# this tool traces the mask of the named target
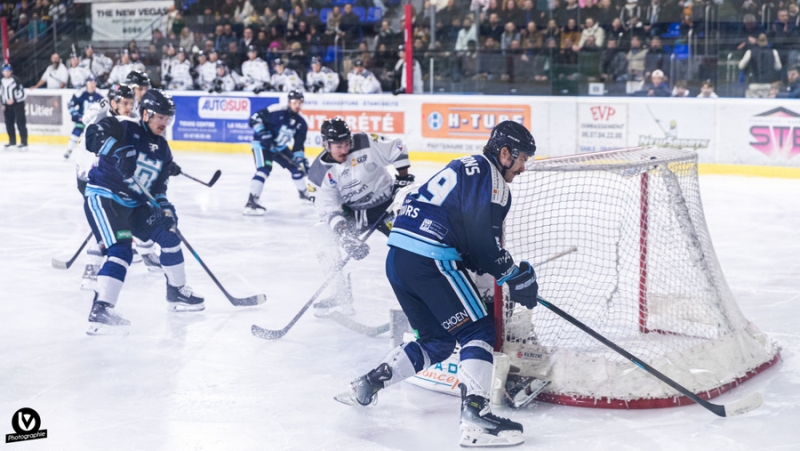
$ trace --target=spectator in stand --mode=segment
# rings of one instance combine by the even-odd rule
[[[364,63],[360,60],[356,60],[353,65],[353,69],[347,74],[348,88],[348,92],[358,94],[379,94],[382,92],[380,83],[373,73],[364,68]]]
[[[759,35],[765,32],[759,23],[757,23],[756,17],[752,14],[745,14],[743,18],[741,28],[737,30],[734,30],[734,32],[730,39],[739,39],[738,44],[736,47],[737,50],[746,50],[756,45],[758,36]]]
[[[287,32],[287,42],[294,43],[300,43],[305,49],[310,33],[306,21],[298,21],[293,30]]]
[[[109,75],[108,82],[110,84],[121,84],[125,83],[128,74],[133,70],[128,49],[123,49],[116,65],[112,69]]]
[[[632,17],[635,17],[641,21],[642,15],[642,9],[639,5],[637,0],[627,0],[625,5],[620,9],[619,17],[624,27],[630,29],[632,26],[630,21]]]
[[[543,13],[537,10],[534,4],[534,0],[524,0],[521,12],[521,20],[523,24],[528,24],[532,22],[536,23],[542,19]]]
[[[780,80],[780,72],[782,65],[777,50],[770,48],[768,44],[767,36],[763,33],[758,36],[756,46],[746,51],[738,66],[740,70],[744,70],[749,76],[753,84],[767,84]],[[751,87],[755,89],[758,87]]]
[[[501,38],[504,31],[504,27],[499,18],[499,14],[495,13],[491,13],[488,22],[481,31],[481,35],[487,38],[491,38],[495,41],[499,41]]]
[[[234,21],[237,23],[243,23],[248,20],[251,15],[255,12],[255,8],[250,0],[245,0],[242,2],[238,3],[235,9],[234,16]]]
[[[654,70],[659,69],[668,74],[671,62],[670,57],[671,55],[663,48],[661,38],[658,36],[654,36],[651,40],[645,60],[645,76],[649,76]]]
[[[214,37],[214,49],[215,47],[218,51],[221,49],[220,46],[224,33],[224,25],[222,24],[218,24],[215,26]]]
[[[268,37],[267,38],[269,42],[268,48],[270,49],[281,50],[285,47],[286,43],[283,35],[276,26],[272,26],[269,31]]]
[[[522,46],[523,49],[529,57],[532,56],[540,50],[543,46],[543,38],[541,33],[539,32],[535,21],[529,21],[527,27],[524,31]]]
[[[776,97],[781,98],[791,98],[795,99],[800,98],[800,69],[794,65],[787,70],[787,81],[788,83],[785,89],[778,93]]]
[[[606,42],[606,47],[601,56],[601,78],[607,83],[612,83],[618,81],[623,81],[627,75],[627,59],[625,54],[617,46],[617,41],[612,39]]]
[[[606,34],[606,40],[615,40],[617,44],[617,48],[624,51],[629,48],[629,42],[626,38],[626,32],[619,17],[615,17],[612,21],[608,31]]]
[[[502,9],[501,5],[500,0],[489,0],[488,4],[485,8],[481,15],[481,21],[485,24],[492,14],[498,14],[498,18],[502,13]]]
[[[684,14],[682,21],[681,20],[679,31],[680,35],[680,39],[684,42],[688,42],[689,32],[694,29],[694,23],[690,14]]]
[[[154,44],[149,44],[147,52],[142,59],[142,63],[147,67],[152,67],[160,65],[161,55],[160,50],[156,48]],[[152,79],[156,78],[151,76],[150,78]]]
[[[49,10],[48,14],[53,22],[62,22],[64,18],[66,18],[67,9],[65,5],[59,0],[53,0]]]
[[[585,0],[582,7],[580,11],[579,18],[584,20],[590,17],[597,23],[597,4],[595,0]]]
[[[644,30],[647,35],[652,37],[659,36],[665,31],[662,27],[662,10],[660,0],[650,0],[650,3],[643,12],[642,21]]]
[[[567,26],[569,21],[572,20],[574,24],[577,24],[579,20],[579,15],[580,9],[577,0],[567,0],[566,5],[559,11],[557,19],[558,24],[563,26]],[[577,39],[573,39],[573,42],[577,42]]]
[[[714,86],[711,80],[706,80],[702,83],[700,94],[698,94],[697,98],[717,98],[718,96],[714,91]]]
[[[72,53],[70,56],[70,68],[68,69],[69,79],[69,88],[74,89],[79,89],[85,86],[85,83],[90,73],[86,68],[80,66],[80,59],[76,53]]]
[[[505,23],[511,22],[517,29],[524,27],[525,21],[525,17],[520,8],[518,8],[515,0],[506,0],[503,4],[502,22]]]
[[[780,98],[784,91],[785,91],[785,87],[782,81],[777,81],[769,84],[769,91],[765,98]]]
[[[648,52],[647,49],[642,48],[641,40],[637,35],[631,38],[631,47],[626,56],[628,64],[628,74],[629,80],[638,81],[645,79],[645,66],[646,56]]]
[[[234,21],[237,5],[234,0],[225,0],[219,8],[219,16],[224,19],[231,22]]]
[[[238,43],[238,47],[241,52],[249,51],[250,46],[255,44],[255,40],[252,29],[248,27],[245,27],[242,33],[242,37]]]
[[[635,16],[630,18],[630,22],[631,26],[626,33],[626,38],[629,43],[634,36],[639,37],[640,42],[644,43],[648,37],[645,31],[639,18]]]
[[[267,28],[271,27],[274,23],[277,17],[276,15],[270,7],[266,7],[263,14],[260,19],[264,27]]]
[[[651,83],[647,85],[641,90],[634,93],[633,95],[637,96],[660,97],[670,97],[671,92],[668,86],[664,81],[664,73],[659,70],[655,70],[651,75]]]
[[[373,71],[376,65],[371,52],[369,50],[368,45],[364,42],[360,42],[358,46],[357,53],[353,57],[354,60],[361,60],[366,68]]]
[[[269,46],[269,42],[267,38],[267,33],[263,28],[258,30],[257,37],[254,43],[258,49],[260,55],[264,55],[266,52],[266,50]]]
[[[236,43],[238,39],[236,34],[232,31],[232,25],[228,23],[223,26],[223,33],[218,39],[217,44],[216,42],[217,48],[222,52],[226,52],[229,48],[229,44],[232,42]]]
[[[592,17],[587,17],[585,20],[585,26],[581,34],[578,44],[578,48],[582,48],[589,37],[593,37],[595,45],[598,47],[602,47],[605,42],[605,31],[596,23]]]
[[[580,40],[581,36],[581,32],[577,25],[576,19],[571,18],[567,20],[566,25],[562,31],[560,37],[560,48],[563,49],[568,48],[572,48],[573,44],[577,44]]]
[[[151,39],[150,44],[154,44],[157,49],[161,49],[166,43],[166,39],[160,29],[154,29],[151,33]]]
[[[500,43],[501,49],[503,54],[505,54],[507,49],[509,49],[512,41],[520,41],[520,35],[514,23],[512,22],[506,23],[504,31],[500,39]]]
[[[387,49],[396,47],[402,39],[399,33],[395,33],[391,28],[389,20],[381,20],[381,27],[377,34],[375,38],[375,48],[379,47],[381,44],[386,45]]]
[[[547,22],[547,26],[543,32],[543,37],[546,42],[549,39],[554,39],[560,46],[561,35],[561,31],[557,24],[556,20],[552,19]]]
[[[469,40],[467,43],[467,47],[465,51],[461,52],[458,57],[458,65],[460,68],[460,74],[466,78],[472,78],[476,76],[477,72],[479,55],[478,53],[476,40]]]
[[[242,55],[240,52],[236,41],[229,42],[225,53],[222,59],[227,67],[233,72],[239,73],[241,70],[241,65],[243,61]]]
[[[194,38],[191,31],[188,27],[183,27],[179,35],[179,39],[178,41],[179,47],[183,47],[185,49],[192,49],[194,42]]]
[[[51,54],[51,65],[48,66],[38,83],[31,87],[30,89],[37,89],[45,85],[47,89],[59,89],[66,88],[69,80],[69,72],[62,62],[60,56],[56,53]]]
[[[342,16],[339,6],[334,6],[329,14],[327,18],[326,31],[324,32],[332,38],[341,32],[340,27]]]
[[[795,24],[789,22],[789,12],[785,9],[779,9],[777,13],[777,17],[770,27],[770,31],[768,36],[773,46],[783,57],[785,59],[789,49],[791,48],[795,40],[796,28]]]
[[[795,30],[800,26],[800,6],[796,3],[789,3],[788,8],[788,22],[794,26]]]
[[[468,46],[467,45],[469,41],[475,41],[477,44],[478,38],[478,31],[477,24],[473,23],[471,18],[468,17],[463,20],[461,29],[459,30],[455,46],[455,51],[460,52],[468,50]]]
[[[688,82],[685,80],[677,80],[672,90],[671,97],[689,97],[690,93],[688,87]]]
[[[610,0],[600,0],[597,4],[594,16],[595,21],[607,32],[611,29],[611,25],[615,18],[618,18],[618,14],[612,5]]]
[[[347,3],[344,7],[344,12],[342,15],[339,25],[340,30],[344,35],[347,42],[352,42],[359,36],[360,18],[353,10],[352,4]]]

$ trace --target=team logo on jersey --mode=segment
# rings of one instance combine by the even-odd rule
[[[328,182],[330,186],[336,186],[337,184],[330,173],[331,172],[327,173]]]
[[[465,310],[462,310],[441,323],[442,327],[448,331],[449,331],[463,324],[468,320],[469,320],[469,316]]]

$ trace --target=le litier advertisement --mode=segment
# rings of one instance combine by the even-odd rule
[[[190,96],[174,95],[173,99],[176,106],[177,116],[172,131],[172,139],[182,141],[194,141],[236,143],[249,143],[252,139],[253,132],[249,124],[249,118],[256,112],[272,104],[279,102],[279,97],[275,96],[265,97],[247,97],[216,95]]]

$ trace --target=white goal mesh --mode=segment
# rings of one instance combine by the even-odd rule
[[[541,296],[687,388],[705,397],[712,398],[776,362],[780,349],[741,314],[719,266],[705,222],[699,191],[696,152],[659,148],[636,148],[536,161],[514,181],[512,208],[505,222],[505,246],[517,261],[527,260],[536,266]],[[541,399],[558,403],[602,407],[659,407],[689,403],[677,392],[542,306],[531,311],[509,302],[506,295],[501,315],[503,350],[523,374],[552,381]]]

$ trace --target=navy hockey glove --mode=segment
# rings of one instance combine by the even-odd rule
[[[537,305],[538,285],[535,272],[528,262],[524,261],[519,264],[517,273],[507,280],[511,300],[531,309]]]
[[[172,229],[173,227],[177,227],[178,219],[175,209],[174,205],[165,199],[159,199],[158,203],[161,210],[160,218],[159,218],[162,225],[165,229]]]
[[[414,183],[416,177],[412,174],[408,174],[404,176],[396,175],[393,190],[393,194],[400,190]]]
[[[355,260],[363,260],[369,253],[370,249],[368,245],[359,239],[355,231],[347,221],[341,221],[335,226],[334,231],[336,234],[340,236],[340,242],[342,247],[349,256]]]
[[[136,170],[136,168],[138,153],[132,146],[127,146],[118,149],[114,155],[116,159],[116,168],[121,175],[123,180],[127,180],[132,178]]]
[[[176,176],[181,175],[182,171],[179,165],[173,160],[170,165],[169,170],[169,175],[172,176]]]
[[[307,174],[308,170],[308,165],[309,165],[308,161],[305,157],[304,151],[295,151],[293,154],[293,160],[298,166],[298,167],[302,172]]]

